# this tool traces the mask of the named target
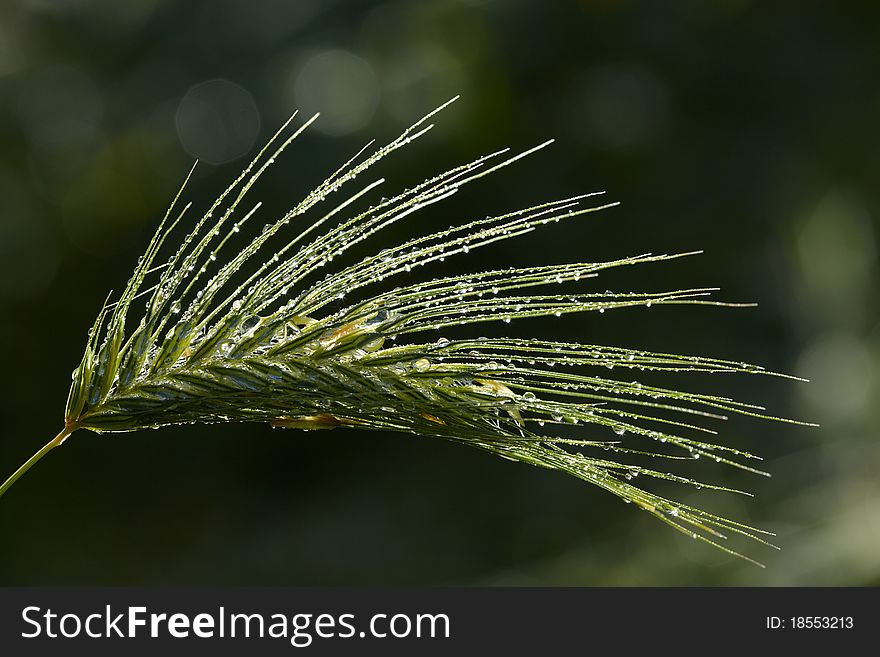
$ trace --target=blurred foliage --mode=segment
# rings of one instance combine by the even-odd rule
[[[386,138],[456,92],[464,97],[424,142],[394,157],[385,174],[402,185],[500,145],[529,146],[553,136],[560,142],[545,153],[477,186],[433,214],[441,224],[554,197],[605,188],[621,207],[484,252],[470,267],[607,259],[650,251],[706,249],[701,257],[606,278],[609,288],[721,285],[725,299],[759,301],[756,311],[662,307],[522,324],[513,331],[753,361],[811,378],[811,385],[718,376],[692,383],[823,424],[815,431],[737,419],[722,426],[724,442],[765,455],[772,479],[720,471],[720,480],[756,492],[752,501],[700,493],[710,508],[777,531],[784,551],[756,555],[769,566],[762,571],[685,539],[580,482],[432,440],[337,431],[310,435],[246,425],[184,428],[109,437],[80,433],[17,486],[0,504],[0,584],[303,584],[880,585],[880,440],[877,230],[880,158],[875,125],[880,105],[880,8],[870,3],[655,2],[614,0],[549,3],[489,0],[366,3],[310,0],[10,0],[0,5],[0,278],[3,425],[0,455],[3,477],[58,430],[69,381],[90,323],[109,288],[119,289],[194,156],[204,161],[190,193],[197,206],[213,198],[251,150],[295,108],[324,112],[320,126],[289,155],[256,194],[279,211],[370,137]]]

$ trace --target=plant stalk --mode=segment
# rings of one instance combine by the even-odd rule
[[[16,470],[0,487],[0,497],[23,475],[35,464],[39,461],[49,452],[56,447],[62,444],[67,437],[73,433],[74,428],[66,426],[63,430],[31,457]]]

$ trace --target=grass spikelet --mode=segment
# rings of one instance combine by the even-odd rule
[[[291,131],[292,116],[187,233],[173,239],[192,207],[180,204],[187,178],[120,295],[99,311],[69,391],[63,430],[0,486],[0,496],[36,462],[78,429],[115,433],[183,423],[264,422],[274,427],[310,430],[342,427],[433,436],[468,445],[508,459],[567,473],[601,488],[683,532],[740,557],[721,541],[733,533],[764,543],[768,533],[653,494],[632,482],[656,478],[699,487],[742,493],[641,464],[647,455],[663,465],[698,457],[760,474],[754,455],[707,440],[715,432],[703,425],[735,413],[774,420],[759,407],[724,397],[633,382],[641,372],[777,374],[746,363],[607,346],[504,337],[436,339],[436,330],[536,317],[675,304],[737,305],[714,301],[708,288],[639,292],[594,292],[589,283],[607,269],[657,264],[692,254],[644,254],[603,262],[512,267],[430,279],[406,285],[399,274],[529,233],[551,222],[569,221],[616,204],[596,204],[596,194],[585,194],[462,223],[383,248],[351,265],[333,268],[333,260],[397,222],[457,193],[461,188],[546,147],[550,141],[513,155],[504,150],[482,156],[356,211],[383,180],[359,182],[372,165],[431,130],[430,120],[446,103],[381,148],[369,143],[281,217],[269,222],[241,249],[228,242],[261,212],[248,194],[267,169],[318,116]],[[581,288],[575,295],[554,293],[559,282]]]

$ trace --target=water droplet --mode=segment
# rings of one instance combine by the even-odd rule
[[[534,401],[537,399],[535,394],[533,392],[529,391],[522,395],[523,399],[527,401]]]
[[[244,320],[241,325],[241,331],[246,332],[256,327],[260,323],[261,319],[259,316],[251,316]]]
[[[413,363],[413,366],[416,371],[423,372],[427,371],[430,368],[431,364],[429,360],[425,358],[420,358]]]

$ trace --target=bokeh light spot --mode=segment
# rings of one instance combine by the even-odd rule
[[[260,128],[260,116],[252,95],[242,87],[226,79],[214,79],[192,86],[181,100],[176,113],[176,125],[180,141],[186,151],[200,160],[212,164],[219,164],[239,158],[252,148]]]
[[[379,101],[379,87],[373,68],[363,59],[345,50],[327,50],[310,57],[298,72],[292,86],[294,104],[307,115],[320,111],[322,116],[315,125],[316,130],[332,136],[339,136],[351,133],[365,126],[374,115]]]
[[[853,336],[845,334],[833,334],[816,340],[800,357],[797,369],[798,374],[810,380],[810,384],[798,388],[814,406],[835,419],[860,414],[872,398],[875,375],[875,364],[871,353],[865,343]]]
[[[797,244],[804,281],[812,296],[836,308],[844,299],[860,299],[861,295],[851,293],[863,291],[876,260],[876,252],[870,218],[862,200],[856,194],[832,191],[823,198],[803,221],[797,231]],[[841,293],[849,290],[849,295]]]

